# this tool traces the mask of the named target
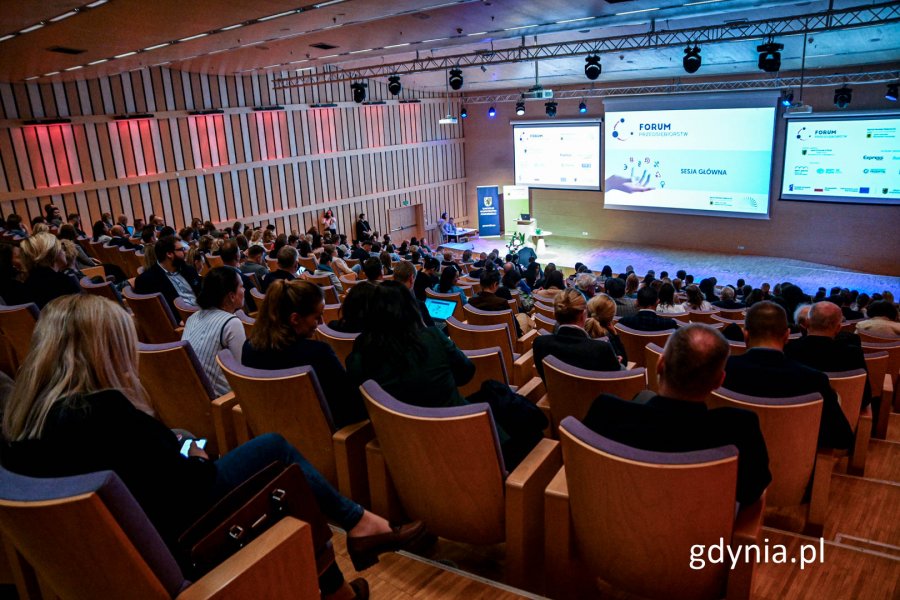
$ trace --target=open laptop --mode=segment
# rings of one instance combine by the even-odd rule
[[[437,320],[445,320],[452,316],[456,305],[455,302],[445,300],[430,298],[430,297],[425,300],[426,307],[432,319]]]
[[[531,216],[530,213],[522,213],[520,216],[521,219],[520,220],[526,221],[531,220]]]

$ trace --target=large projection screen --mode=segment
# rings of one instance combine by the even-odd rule
[[[787,121],[781,196],[781,200],[795,200],[886,205],[900,205],[900,112],[891,113],[843,115],[829,114],[789,116]]]
[[[574,121],[557,121],[513,122],[515,169],[515,184],[539,188],[600,191],[601,187],[601,122],[595,119]]]
[[[631,210],[764,219],[768,219],[777,92],[731,94],[652,96],[636,98],[611,98],[605,100],[604,167],[604,208]]]

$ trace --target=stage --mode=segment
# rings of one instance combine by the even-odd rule
[[[639,276],[643,277],[649,269],[654,269],[658,278],[660,271],[667,270],[673,279],[677,270],[682,269],[694,275],[696,283],[705,277],[716,276],[720,285],[735,283],[739,277],[755,287],[766,281],[773,286],[777,283],[787,281],[800,286],[807,294],[814,295],[819,286],[829,289],[836,285],[870,294],[890,290],[896,297],[900,297],[900,277],[896,277],[852,271],[844,268],[792,259],[767,256],[739,255],[689,250],[679,250],[650,246],[592,241],[581,239],[552,236],[547,238],[547,248],[538,255],[538,262],[543,266],[552,261],[559,267],[573,268],[576,262],[587,264],[592,270],[600,271],[604,265],[610,265],[614,273],[622,272],[627,265],[632,265]],[[498,249],[503,257],[508,251],[506,247],[510,236],[472,239],[474,254]]]

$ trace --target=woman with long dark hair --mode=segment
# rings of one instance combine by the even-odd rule
[[[457,293],[460,295],[463,306],[468,302],[463,288],[457,285],[459,277],[459,272],[454,266],[445,266],[440,273],[440,278],[437,284],[433,286],[434,291],[446,294]]]

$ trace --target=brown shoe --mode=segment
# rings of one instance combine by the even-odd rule
[[[355,570],[360,571],[368,568],[376,563],[379,555],[385,552],[400,550],[416,542],[424,536],[426,532],[424,524],[420,521],[415,521],[395,528],[389,532],[368,536],[347,538],[347,549]]]

